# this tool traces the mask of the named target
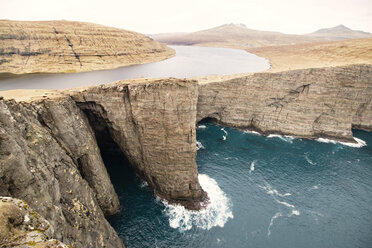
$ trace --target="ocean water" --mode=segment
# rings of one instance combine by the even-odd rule
[[[354,136],[364,141],[366,145],[359,148],[351,147],[338,143],[327,143],[311,140],[294,139],[290,137],[274,136],[266,137],[254,133],[244,132],[210,123],[202,123],[197,130],[198,150],[197,161],[201,185],[210,194],[211,204],[202,212],[187,211],[182,207],[169,205],[154,196],[148,186],[137,177],[130,168],[124,158],[118,155],[104,157],[116,190],[119,195],[122,207],[121,213],[108,219],[128,248],[137,247],[273,247],[372,247],[372,133],[354,130]]]

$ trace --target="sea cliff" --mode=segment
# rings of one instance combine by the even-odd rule
[[[353,141],[351,127],[372,131],[372,65],[352,65],[336,67],[305,69],[272,73],[266,72],[228,79],[205,80],[200,83],[197,111],[197,121],[210,116],[225,125],[245,129],[252,129],[265,134],[276,133],[308,138],[324,137],[342,141]]]
[[[351,127],[372,130],[372,65],[352,65],[346,66],[277,72],[257,73],[248,75],[189,80],[172,78],[155,80],[144,79],[121,81],[105,85],[61,91],[22,91],[21,97],[16,96],[18,91],[1,92],[0,109],[0,195],[24,199],[52,225],[55,231],[51,238],[55,238],[74,247],[124,247],[123,243],[104,217],[113,214],[119,210],[118,200],[101,157],[99,144],[105,144],[107,136],[116,143],[139,176],[149,184],[155,194],[171,202],[182,204],[191,209],[200,208],[199,204],[207,199],[199,184],[196,162],[196,139],[195,124],[206,117],[213,118],[218,122],[232,127],[257,130],[263,133],[277,133],[308,138],[324,137],[342,141],[353,142]]]

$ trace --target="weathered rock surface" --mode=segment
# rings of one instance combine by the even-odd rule
[[[53,237],[75,247],[123,247],[123,243],[104,217],[104,213],[111,214],[118,210],[118,201],[100,156],[94,137],[83,115],[69,96],[54,99],[54,104],[50,99],[28,103],[18,103],[12,100],[0,100],[0,195],[14,197],[25,200],[37,211],[50,222],[55,229]]]
[[[198,86],[196,81],[172,79],[155,81],[127,81],[80,90],[57,93],[49,97],[34,98],[31,102],[17,102],[13,100],[0,100],[0,195],[25,199],[56,228],[55,237],[75,247],[123,247],[122,242],[105,219],[104,214],[113,214],[119,209],[118,199],[103,164],[96,140],[108,135],[116,142],[141,177],[148,182],[156,194],[172,202],[181,203],[196,210],[205,196],[199,184],[196,162],[196,134],[195,129]]]
[[[159,43],[144,35],[138,33],[110,27],[89,23],[65,21],[40,21],[36,22],[24,21],[20,21],[0,20],[0,73],[10,73],[14,74],[35,73],[43,72],[48,73],[75,72],[108,69],[112,69],[117,67],[159,61],[174,56],[174,50],[164,45]]]
[[[11,247],[26,248],[31,247],[67,248],[68,246],[55,239],[50,239],[54,233],[54,229],[47,220],[46,220],[31,208],[29,206],[26,202],[17,199],[6,197],[0,197],[0,244],[2,248]]]
[[[310,138],[325,137],[345,141],[353,141],[351,130],[352,126],[372,131],[372,65],[353,65],[330,68],[321,68],[270,73],[258,73],[249,75],[222,77],[218,79],[200,79],[195,80],[173,79],[150,80],[144,79],[121,81],[105,85],[65,91],[31,91],[33,95],[29,97],[18,95],[19,91],[1,93],[0,106],[0,195],[27,200],[31,206],[47,219],[55,229],[53,237],[75,247],[124,247],[121,240],[105,219],[104,214],[114,214],[118,209],[118,200],[102,161],[98,144],[105,145],[114,142],[118,145],[140,177],[147,181],[156,194],[170,201],[183,204],[190,208],[198,208],[205,196],[198,182],[196,161],[196,139],[195,124],[203,118],[212,117],[221,123],[232,127],[253,129],[266,133],[280,133]],[[13,94],[19,96],[22,101],[9,100]]]
[[[108,133],[100,136],[110,135],[126,156],[133,167],[142,178],[148,182],[156,194],[172,202],[182,203],[190,208],[198,208],[203,196],[198,180],[196,161],[196,133],[195,129],[196,115],[196,108],[198,93],[198,86],[196,81],[173,79],[144,82],[137,81],[124,81],[120,83],[95,87],[71,94],[72,97],[89,118],[91,124],[96,131],[96,136],[102,134],[102,129],[107,129]]]
[[[299,70],[274,73],[257,73],[247,76],[226,80],[218,80],[201,83],[199,90],[197,121],[210,116],[220,122],[231,127],[245,128],[257,130],[263,133],[280,133],[302,137],[312,138],[317,137],[328,137],[338,140],[353,141],[351,130],[352,126],[363,129],[372,130],[372,65],[354,65],[350,66]]]

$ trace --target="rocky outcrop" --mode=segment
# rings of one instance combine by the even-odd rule
[[[353,65],[352,66],[325,68],[298,70],[274,73],[256,73],[251,75],[225,80],[206,81],[200,84],[199,91],[197,121],[209,117],[214,118],[219,122],[232,127],[251,129],[266,133],[277,133],[309,138],[326,137],[343,141],[353,141],[351,130],[352,126],[363,129],[372,130],[372,108],[371,104],[372,94],[372,65]]]
[[[66,95],[57,98],[32,102],[28,103],[3,100],[0,101],[0,195],[15,197],[27,201],[30,206],[46,218],[55,229],[53,237],[74,247],[123,247],[123,243],[104,217],[104,213],[111,214],[118,210],[118,200],[101,159],[94,135],[88,125],[85,117],[72,99]]]
[[[118,146],[139,176],[149,184],[155,194],[174,203],[180,203],[191,209],[199,209],[206,196],[199,184],[196,162],[196,139],[195,124],[208,116],[228,126],[258,130],[263,133],[279,133],[309,138],[324,137],[345,141],[353,141],[351,127],[372,130],[372,84],[372,65],[355,65],[341,67],[299,70],[273,73],[259,73],[242,76],[232,76],[215,79],[200,79],[195,80],[173,79],[150,80],[144,79],[122,81],[94,87],[63,91],[31,91],[34,95],[27,98],[20,94],[22,101],[9,100],[15,92],[2,93],[4,99],[0,96],[0,195],[14,197],[28,201],[31,206],[49,221],[56,231],[51,236],[74,247],[124,247],[121,240],[105,219],[105,215],[110,215],[119,210],[118,200],[102,160],[99,147],[110,146],[110,142]]]
[[[99,137],[110,135],[120,148],[136,171],[153,189],[155,193],[171,202],[181,203],[192,209],[198,209],[203,196],[198,180],[197,166],[195,161],[196,155],[196,134],[195,129],[197,96],[198,98],[198,86],[196,81],[173,79],[143,82],[139,81],[125,81],[111,85],[104,85],[77,92],[70,93],[72,97],[86,114]],[[102,130],[108,130],[107,134],[102,135]]]
[[[164,45],[159,43],[144,35],[138,33],[110,27],[89,23],[62,21],[42,21],[34,22],[20,21],[0,20],[0,74],[51,73],[77,72],[94,70],[111,69],[123,66],[159,61],[174,56],[174,50]]]
[[[50,239],[54,234],[54,229],[47,220],[46,220],[31,208],[29,206],[26,202],[17,199],[6,197],[0,197],[0,245],[5,248],[9,247],[26,248],[30,247],[47,248],[68,248],[69,246],[60,242],[60,241],[54,239]]]
[[[109,135],[127,157],[132,166],[143,179],[147,181],[157,195],[171,202],[183,204],[192,209],[198,209],[205,196],[199,184],[196,162],[196,134],[195,129],[198,86],[196,81],[172,79],[153,81],[127,81],[80,90],[57,93],[48,97],[35,98],[29,102],[17,102],[13,100],[0,100],[0,195],[16,197],[27,201],[54,226],[56,231],[54,237],[75,247],[123,247],[122,242],[103,216],[115,213],[119,209],[118,200],[102,161],[97,142],[105,142],[104,135]]]

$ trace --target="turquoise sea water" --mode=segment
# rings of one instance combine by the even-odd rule
[[[122,210],[119,214],[108,219],[128,248],[137,247],[304,247],[372,247],[372,132],[354,131],[354,136],[365,141],[368,145],[357,149],[345,145],[282,137],[268,137],[244,132],[210,123],[203,123],[197,131],[197,140],[205,147],[198,151],[197,160],[201,184],[211,196],[211,205],[203,213],[195,213],[185,210],[181,207],[172,207],[155,198],[150,189],[132,172],[124,158],[118,155],[104,155],[104,159],[121,202]]]

